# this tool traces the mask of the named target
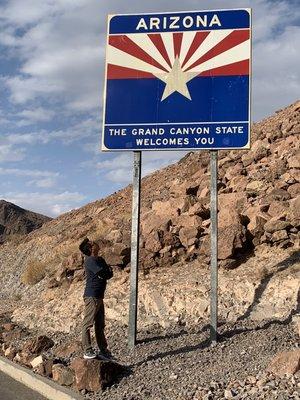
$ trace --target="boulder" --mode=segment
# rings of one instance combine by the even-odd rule
[[[264,233],[264,225],[266,224],[267,220],[267,219],[263,213],[251,215],[250,222],[247,226],[247,230],[249,231],[253,238],[253,240],[258,241]]]
[[[218,206],[220,210],[221,211],[232,210],[232,209],[239,213],[246,207],[247,203],[247,197],[245,193],[243,192],[235,192],[237,193],[233,193],[219,194],[218,199]]]
[[[52,373],[53,361],[52,359],[45,359],[42,364],[41,362],[34,370],[34,372],[38,373],[40,375],[48,377],[52,377]]]
[[[192,226],[190,227],[184,227],[180,229],[179,233],[179,237],[180,241],[184,247],[188,247],[191,246],[196,243],[198,238],[200,235],[200,230],[198,227]]]
[[[122,243],[115,243],[110,246],[106,247],[103,253],[104,255],[105,261],[110,265],[119,266],[123,266],[127,264],[129,262],[130,258],[130,248],[124,244]]]
[[[232,178],[229,183],[229,188],[231,188],[233,192],[245,191],[243,190],[245,190],[248,183],[248,178],[245,176],[241,175]]]
[[[69,357],[73,356],[71,355],[73,354],[82,351],[82,347],[81,342],[77,341],[73,341],[71,342],[63,343],[54,350],[55,355],[60,358]]]
[[[262,190],[266,189],[266,185],[264,181],[260,180],[255,180],[250,182],[249,182],[246,187],[246,191],[250,194],[257,194]]]
[[[254,161],[258,161],[265,157],[266,157],[270,154],[270,150],[269,148],[270,146],[268,142],[266,141],[265,141],[258,140],[254,142],[251,147],[251,151],[253,154]]]
[[[299,169],[300,167],[300,152],[299,150],[296,154],[288,158],[288,164],[290,169],[295,168]]]
[[[156,231],[151,233],[145,238],[145,244],[144,246],[147,251],[155,253],[160,251],[162,249],[162,245],[160,235],[160,233]]]
[[[176,235],[171,232],[163,232],[162,240],[162,244],[164,248],[169,248],[170,251],[173,248],[179,247],[180,245],[180,241],[177,235]],[[166,252],[165,250],[164,252]]]
[[[300,195],[298,195],[298,196],[291,200],[290,201],[290,209],[291,217],[294,219],[300,219]]]
[[[54,364],[52,367],[52,376],[53,380],[64,386],[70,386],[74,383],[75,377],[74,371],[70,368],[65,366],[65,365],[58,363],[59,364]]]
[[[221,209],[218,216],[219,239],[218,242],[218,258],[222,260],[223,259],[229,258],[234,254],[236,250],[242,250],[246,241],[246,228],[242,225],[240,215],[233,209]]]
[[[275,200],[280,201],[289,200],[291,196],[289,192],[287,190],[283,189],[273,189],[264,199],[265,201],[270,203]]]
[[[188,212],[188,215],[193,216],[197,216],[201,218],[203,220],[209,219],[210,217],[210,209],[205,207],[206,206],[198,202],[191,207],[190,208]]]
[[[283,377],[287,374],[294,374],[300,370],[300,349],[296,349],[296,350],[280,352],[272,359],[268,367],[267,366],[267,371],[268,371],[279,377]]]
[[[52,339],[44,335],[42,335],[35,338],[31,339],[30,339],[24,344],[23,351],[33,354],[38,354],[49,349],[49,348],[53,347],[54,343]]]
[[[174,225],[175,225],[180,228],[185,227],[183,228],[190,227],[201,227],[202,223],[202,218],[197,215],[190,215],[186,213],[185,213],[174,219]]]
[[[170,200],[166,201],[154,201],[152,204],[152,210],[158,215],[165,217],[167,216],[169,218],[173,216],[176,216],[180,214],[181,210],[185,204],[185,198],[183,197],[180,197],[176,198],[171,198]]]
[[[80,252],[77,252],[72,254],[68,257],[66,259],[62,264],[65,269],[74,271],[79,269],[83,268],[83,261],[84,261],[83,257]]]
[[[273,242],[277,242],[283,240],[288,239],[288,234],[286,230],[281,230],[277,231],[272,234],[271,241]]]
[[[121,243],[122,241],[122,232],[118,229],[113,229],[106,235],[106,239],[114,243]]]
[[[153,210],[148,212],[143,215],[142,213],[141,224],[141,230],[144,237],[145,237],[150,233],[154,231],[163,230],[163,231],[168,230],[171,225],[171,219],[169,215],[163,216],[156,214]]]
[[[277,217],[284,214],[286,215],[288,211],[289,205],[287,201],[272,201],[268,210],[268,214],[272,217]]]
[[[282,220],[277,217],[274,217],[269,220],[269,222],[268,220],[264,226],[264,230],[269,233],[273,233],[280,230],[283,230],[289,227],[290,225],[290,223],[288,221]]]
[[[254,155],[252,153],[248,152],[244,154],[243,154],[241,159],[242,159],[243,166],[246,167],[253,163],[254,161]]]
[[[300,195],[300,183],[295,183],[291,185],[290,185],[287,190],[288,192],[291,196],[291,198],[298,197],[296,196]]]
[[[81,358],[75,358],[71,363],[71,367],[75,373],[75,385],[78,390],[84,390],[95,392],[102,390],[106,387],[114,383],[120,376],[124,372],[125,368],[121,365],[117,363],[109,361],[104,361],[95,359],[93,360],[85,360]]]
[[[239,176],[240,176],[244,168],[242,163],[238,163],[234,165],[227,168],[226,172],[224,176],[227,181],[231,181],[234,177]]]

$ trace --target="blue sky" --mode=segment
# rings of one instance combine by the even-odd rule
[[[0,0],[0,175],[0,197],[26,208],[52,216],[59,214],[105,196],[131,182],[132,153],[101,153],[98,148],[100,143],[106,19],[107,13],[127,13],[248,7],[253,7],[253,26],[254,38],[253,61],[253,119],[258,120],[298,99],[300,91],[300,55],[299,51],[300,35],[300,1],[235,0],[203,1],[187,0],[183,3],[165,0],[147,2],[115,0]],[[149,152],[144,156],[143,175],[147,174],[182,157],[183,152]]]

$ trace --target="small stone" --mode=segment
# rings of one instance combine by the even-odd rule
[[[225,389],[224,394],[224,398],[227,399],[232,399],[233,397],[233,391],[230,389]]]
[[[39,356],[33,359],[30,363],[33,369],[37,367],[39,365],[43,363],[44,359],[42,355]]]
[[[5,356],[6,357],[11,360],[16,356],[16,350],[11,346],[6,349],[4,354]]]

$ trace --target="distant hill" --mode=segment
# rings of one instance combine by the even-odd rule
[[[22,235],[27,234],[34,230],[39,228],[46,222],[50,221],[52,218],[30,211],[26,210],[12,203],[8,202],[4,200],[0,200],[0,243],[4,243],[9,237],[16,235]]]

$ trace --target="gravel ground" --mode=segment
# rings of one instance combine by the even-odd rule
[[[294,349],[300,347],[299,338],[290,319],[286,321],[265,321],[259,324],[246,320],[231,324],[220,323],[219,332],[219,340],[215,346],[210,345],[208,324],[196,327],[188,327],[176,325],[166,331],[157,326],[138,334],[138,342],[134,350],[129,350],[127,343],[127,330],[119,326],[107,326],[107,334],[110,348],[117,361],[128,367],[128,373],[112,386],[106,389],[101,393],[88,393],[82,392],[88,400],[198,400],[231,399],[252,399],[277,400],[300,399],[300,370],[296,375],[278,379],[265,371],[271,359],[280,351]],[[52,338],[56,345],[80,339],[80,330],[68,336],[57,332]],[[38,333],[24,331],[24,338],[16,342],[17,348],[22,348],[22,343],[25,339]],[[2,323],[10,321],[10,315],[2,315],[0,319]],[[59,359],[67,366],[70,362],[70,357]],[[53,349],[49,349],[46,355],[53,358]],[[74,353],[72,357],[83,356],[81,352]]]
[[[194,329],[177,326],[167,331],[152,330],[138,335],[138,345],[133,351],[129,351],[127,345],[127,333],[125,329],[118,328],[113,332],[111,327],[108,331],[108,336],[111,349],[117,360],[131,368],[131,373],[121,379],[118,383],[107,389],[101,394],[86,393],[86,397],[91,400],[105,399],[116,400],[179,400],[240,399],[300,399],[300,375],[278,379],[264,372],[266,367],[273,356],[280,351],[291,349],[299,346],[299,340],[293,328],[291,323],[265,322],[258,326],[250,322],[242,321],[233,325],[224,324],[220,329],[220,337],[218,343],[212,347],[209,342],[209,328],[205,326]]]

